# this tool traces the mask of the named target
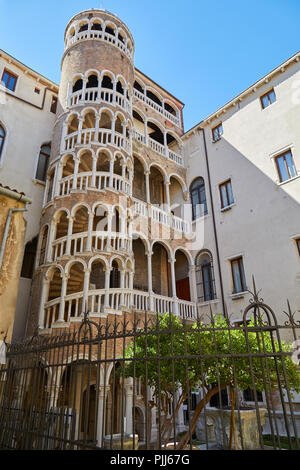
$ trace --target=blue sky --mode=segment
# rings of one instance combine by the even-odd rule
[[[215,0],[211,2],[198,0],[102,0],[104,8],[120,17],[130,29],[135,40],[136,52],[134,65],[185,103],[184,117],[187,130],[288,58],[300,49],[299,23],[300,17],[300,0]],[[53,0],[46,2],[39,0],[0,0],[0,48],[4,50],[48,78],[58,83],[60,79],[60,61],[63,51],[63,35],[66,24],[73,15],[85,9],[98,8],[101,0]]]

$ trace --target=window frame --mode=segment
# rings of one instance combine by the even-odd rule
[[[223,133],[223,126],[222,122],[212,128],[211,130],[212,134],[212,139],[213,143],[217,142],[217,141],[221,140]],[[220,133],[218,130],[218,135],[216,139],[215,136],[214,132],[218,129],[221,128],[222,132]]]
[[[271,105],[275,103],[277,101],[277,97],[274,88],[272,88],[270,89],[262,95],[260,97],[260,101],[262,110],[266,109],[267,108]],[[269,95],[272,93],[274,93],[275,99],[273,102],[270,102]],[[267,96],[269,103],[265,106],[264,107],[263,100]]]
[[[1,84],[7,89],[10,91],[15,92],[17,83],[19,78],[18,75],[17,75],[6,68],[4,68],[1,80]],[[9,75],[8,85],[9,83],[11,78],[15,79],[14,80],[14,84],[13,88],[8,88],[10,87],[6,85],[8,84],[4,82],[4,75],[7,74]]]
[[[233,290],[232,294],[234,295],[237,294],[241,294],[247,291],[246,279],[244,265],[243,260],[243,256],[237,256],[237,257],[230,259],[231,271],[233,286]],[[239,292],[237,289],[234,273],[233,266],[236,261],[238,264],[239,278],[241,286],[241,290]]]
[[[205,185],[205,181],[203,177],[199,176],[193,180],[191,184],[189,190],[192,208],[192,221],[194,221],[201,217],[202,217],[208,214],[208,208],[206,194]],[[204,209],[202,213],[198,216],[197,215],[197,210],[196,212],[197,205],[204,205]],[[193,199],[193,194],[195,194],[196,192],[199,202],[199,204],[194,204]],[[193,189],[193,186],[199,179],[199,185],[194,187]],[[201,194],[204,194],[204,198],[202,202],[201,201]],[[200,180],[202,180],[203,184],[201,185]],[[204,186],[203,187],[202,191],[200,186]]]
[[[34,180],[41,183],[46,184],[47,180],[47,173],[49,166],[51,151],[51,142],[47,143],[45,143],[41,145],[37,158],[36,166],[34,176]],[[38,172],[40,159],[41,153],[43,156],[47,156],[48,162],[46,166],[45,167],[44,174],[45,172],[44,177],[46,179],[40,179],[37,174]],[[50,147],[50,151],[49,155],[46,154],[42,152],[42,148],[48,146]]]
[[[222,183],[219,184],[219,190],[221,205],[221,209],[225,209],[231,207],[234,203],[234,199],[232,187],[232,182],[230,177],[229,179],[228,179]],[[228,203],[226,206],[224,203],[223,195],[222,191],[222,187],[225,187],[226,191],[226,196]],[[228,189],[228,184],[230,184],[231,190],[232,200],[233,201],[229,202],[230,201]]]
[[[295,238],[296,247],[298,251],[299,257],[300,255],[300,237],[296,237],[298,238]]]
[[[6,130],[2,123],[0,121],[0,127],[3,131],[4,135],[2,137],[0,134],[0,161],[1,163],[2,155],[6,139],[7,134],[6,131]]]
[[[289,181],[294,178],[297,177],[297,169],[296,169],[294,157],[291,149],[287,149],[287,150],[280,154],[275,156],[274,157],[275,164],[280,183],[283,183]],[[284,163],[286,171],[289,177],[290,178],[284,179],[282,179],[282,175],[278,161],[280,158],[284,158]],[[294,176],[291,176],[288,165],[287,164],[286,157],[287,153],[291,155],[291,159],[293,166],[295,174]]]

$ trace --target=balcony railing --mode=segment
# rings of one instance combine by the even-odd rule
[[[183,219],[167,212],[160,208],[153,205],[149,205],[146,203],[135,198],[133,200],[134,203],[133,208],[134,215],[137,216],[150,217],[152,221],[168,226],[173,229],[179,231],[183,232],[187,234],[191,234],[192,230],[192,225],[191,221]]]
[[[124,252],[130,252],[132,248],[132,243],[130,237],[124,234],[118,232],[96,231],[91,232],[83,232],[59,238],[52,243],[52,262],[54,262],[61,257],[68,255],[75,256],[87,252],[109,251]],[[69,248],[67,248],[68,242],[69,240]]]
[[[95,176],[91,170],[90,172],[85,172],[77,173],[77,175],[70,175],[60,180],[59,185],[58,196],[66,196],[70,194],[72,190],[92,190],[103,191],[111,189],[122,192],[126,194],[130,195],[131,190],[131,186],[129,181],[121,176],[113,174],[111,178],[110,173],[106,172],[95,172]],[[92,183],[94,178],[94,184]]]
[[[180,117],[179,116],[175,116],[166,110],[161,106],[148,97],[147,96],[136,89],[134,89],[134,96],[140,100],[165,117],[177,126],[180,127],[181,125]]]
[[[93,88],[88,88],[84,89],[71,93],[71,94],[68,100],[68,106],[71,107],[88,103],[106,103],[119,106],[126,112],[131,114],[132,110],[131,106],[130,101],[126,99],[124,95],[113,90],[109,89],[100,89],[98,86]]]
[[[130,289],[111,288],[106,294],[105,289],[95,290],[90,290],[87,294],[87,301],[86,308],[91,316],[100,315],[105,315],[105,298],[108,303],[106,307],[106,311],[108,310],[117,312],[134,309],[140,311],[153,311],[158,314],[171,313],[175,313],[175,302],[178,306],[178,315],[182,318],[190,319],[192,320],[197,318],[197,313],[198,307],[197,303],[172,298],[156,294],[151,295],[147,292]],[[67,295],[63,299],[59,298],[47,302],[44,307],[44,328],[51,328],[58,319],[59,310],[61,302],[64,301],[64,321],[69,322],[81,317],[83,312],[83,291],[78,293]]]
[[[134,139],[148,147],[149,147],[154,151],[163,156],[173,161],[179,165],[183,166],[184,165],[183,156],[171,150],[167,147],[161,144],[148,136],[146,136],[142,134],[135,129],[134,128],[133,135]]]
[[[62,148],[62,151],[70,151],[74,150],[75,146],[87,146],[93,144],[107,145],[108,144],[120,149],[121,148],[131,155],[131,144],[130,139],[119,133],[110,129],[100,129],[98,130],[91,128],[87,129],[80,130],[67,135],[64,140],[64,148]]]
[[[66,49],[77,42],[81,40],[94,39],[98,39],[106,41],[120,48],[128,57],[132,59],[133,54],[122,41],[120,41],[118,37],[109,33],[104,31],[94,30],[86,30],[81,32],[77,32],[74,36],[67,41],[66,45]]]

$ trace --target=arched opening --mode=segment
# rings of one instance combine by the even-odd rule
[[[114,163],[114,174],[121,176],[122,176],[122,166],[124,163],[124,159],[121,154],[120,156],[119,154],[117,155],[116,155]]]
[[[144,136],[145,134],[145,126],[144,121],[142,117],[137,111],[133,110],[133,121],[134,129],[135,129],[141,134]]]
[[[142,164],[139,159],[134,156],[134,167],[133,182],[132,186],[133,190],[133,197],[143,201],[145,202],[147,201],[146,196],[146,184],[145,177],[144,168]]]
[[[72,90],[73,94],[74,93],[78,91],[82,90],[83,86],[83,81],[80,77],[80,79],[76,79],[78,80],[74,83]]]
[[[89,217],[88,210],[86,207],[81,207],[76,210],[76,211],[73,222],[73,227],[72,234],[82,233],[88,231],[88,221]]]
[[[145,423],[142,411],[141,410],[139,407],[135,407],[133,410],[134,421],[134,425],[135,433],[138,434],[138,440],[139,442],[143,442],[145,439]]]
[[[99,128],[102,129],[111,129],[112,125],[112,120],[111,116],[108,112],[104,111],[101,114],[101,116],[99,124]]]
[[[151,204],[160,205],[166,204],[165,203],[165,189],[164,178],[162,174],[159,169],[154,166],[151,166],[150,171],[149,179],[150,193],[150,200]]]
[[[46,259],[46,255],[48,236],[48,226],[46,226],[42,229],[41,238],[40,249],[39,262],[39,266],[43,265],[45,263]]]
[[[65,161],[62,172],[62,178],[65,178],[69,176],[74,174],[74,160],[72,154],[65,159]]]
[[[124,118],[123,118],[118,115],[115,122],[115,131],[120,134],[123,134],[123,129],[125,124],[124,122]]]
[[[49,302],[50,301],[60,297],[61,293],[62,279],[60,270],[58,268],[54,268],[51,274],[49,286],[48,297],[47,301]]]
[[[90,151],[86,151],[80,155],[80,162],[78,168],[78,173],[85,172],[91,172],[92,170],[92,164],[93,160],[92,155]]]
[[[175,268],[176,290],[176,294],[179,299],[189,301],[191,300],[190,292],[189,271],[189,263],[186,255],[182,250],[177,250],[175,257]]]
[[[115,29],[113,25],[107,25],[105,29],[105,32],[113,36],[115,36]]]
[[[93,231],[103,232],[108,230],[108,214],[105,208],[101,206],[97,206],[94,213],[93,224]]]
[[[116,363],[112,369],[109,380],[109,384],[106,405],[106,435],[118,434],[123,431],[123,424],[124,422],[122,414],[122,408],[124,414],[125,402],[125,395],[124,390],[122,391],[121,377],[120,370],[121,366],[120,363]],[[121,405],[123,400],[123,406]]]
[[[134,289],[142,291],[148,291],[148,278],[147,263],[148,263],[144,244],[140,238],[133,240],[132,247],[134,258],[134,263],[135,261],[134,268]]]
[[[170,263],[168,261],[169,257],[166,249],[161,243],[157,242],[153,244],[152,253],[152,284],[153,292],[159,295],[170,297],[172,296],[171,281]]]
[[[66,290],[67,295],[78,293],[83,291],[84,275],[84,268],[82,264],[78,262],[75,262],[71,267],[69,271],[69,275],[67,283],[67,292]]]
[[[98,172],[104,172],[109,173],[110,169],[110,162],[111,158],[110,154],[107,153],[103,151],[102,151],[98,154],[96,170]]]
[[[157,104],[162,107],[162,103],[160,99],[159,99],[157,95],[155,95],[152,91],[148,90],[146,92],[146,96],[151,99],[151,100]]]
[[[92,88],[97,88],[98,86],[98,78],[95,74],[91,74],[90,76],[89,74],[88,80],[86,84],[86,87],[87,89]]]
[[[147,132],[150,138],[155,141],[162,145],[164,145],[164,137],[163,133],[157,125],[153,123],[148,121],[147,124]]]
[[[102,79],[101,87],[104,88],[113,90],[113,83],[111,77],[110,77],[106,75],[104,75]]]
[[[96,20],[92,23],[91,30],[94,31],[102,31],[102,26],[100,22]]]
[[[121,223],[120,213],[118,208],[114,208],[113,212],[112,221],[112,232],[116,232],[119,233],[120,231],[120,221]]]
[[[118,262],[115,260],[113,260],[112,265],[112,269],[110,275],[110,288],[119,288],[120,286],[120,274]]]
[[[88,23],[85,23],[81,25],[78,32],[80,33],[84,31],[87,31],[88,29]]]
[[[105,266],[103,261],[98,259],[92,263],[90,277],[89,290],[95,290],[104,289],[105,287]]]
[[[119,93],[123,95],[124,95],[124,87],[122,83],[121,84],[120,80],[117,82],[116,91]]]
[[[142,86],[138,83],[140,82],[135,81],[134,84],[134,88],[140,92],[140,93],[144,94],[144,90]]]
[[[75,116],[71,116],[69,121],[68,124],[67,131],[67,135],[71,134],[78,131],[79,122],[78,117],[76,114]]]
[[[173,176],[171,176],[170,181],[169,189],[170,197],[170,201],[171,211],[174,215],[178,217],[182,217],[183,213],[184,195],[183,191],[182,186],[178,180]]]
[[[215,287],[215,283],[213,265],[213,259],[211,253],[208,251],[202,251],[197,255],[196,260],[196,275],[197,297],[199,303],[214,300],[216,296]]]
[[[68,232],[68,228],[69,222],[68,215],[66,211],[61,211],[57,217],[56,220],[57,220],[56,225],[56,231],[55,240],[57,240],[63,237],[67,236]]]
[[[207,205],[204,179],[201,177],[197,177],[193,182],[190,187],[190,195],[192,207],[192,219],[195,220],[200,217],[206,215],[208,211],[207,209]]]
[[[167,133],[167,145],[170,151],[172,151],[176,153],[180,153],[180,149],[179,142],[174,136],[169,133]]]
[[[164,109],[168,112],[176,117],[177,114],[175,110],[171,105],[166,102],[164,104]]]
[[[82,127],[84,129],[94,129],[95,127],[95,113],[92,111],[90,111],[85,114]]]
[[[27,242],[25,247],[22,266],[21,273],[21,277],[29,279],[32,279],[34,271],[35,261],[36,256],[37,248],[38,237],[34,237],[31,241]]]

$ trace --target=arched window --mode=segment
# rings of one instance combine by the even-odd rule
[[[46,181],[46,176],[49,163],[51,149],[51,145],[50,143],[42,146],[39,155],[38,163],[36,171],[36,176],[34,177],[38,180],[42,181]]]
[[[214,300],[216,296],[215,289],[215,283],[213,267],[212,259],[212,255],[207,251],[198,254],[196,261],[196,276],[197,292],[198,302],[205,302],[209,301]]]
[[[1,160],[1,156],[4,144],[6,134],[4,129],[2,125],[0,123],[0,158]]]
[[[35,237],[34,239],[30,241],[26,244],[23,258],[23,262],[21,272],[21,277],[29,279],[32,279],[34,268],[37,246],[38,237]]]
[[[190,194],[192,206],[192,219],[195,220],[198,218],[207,214],[207,205],[204,179],[201,177],[196,178],[190,187]]]

